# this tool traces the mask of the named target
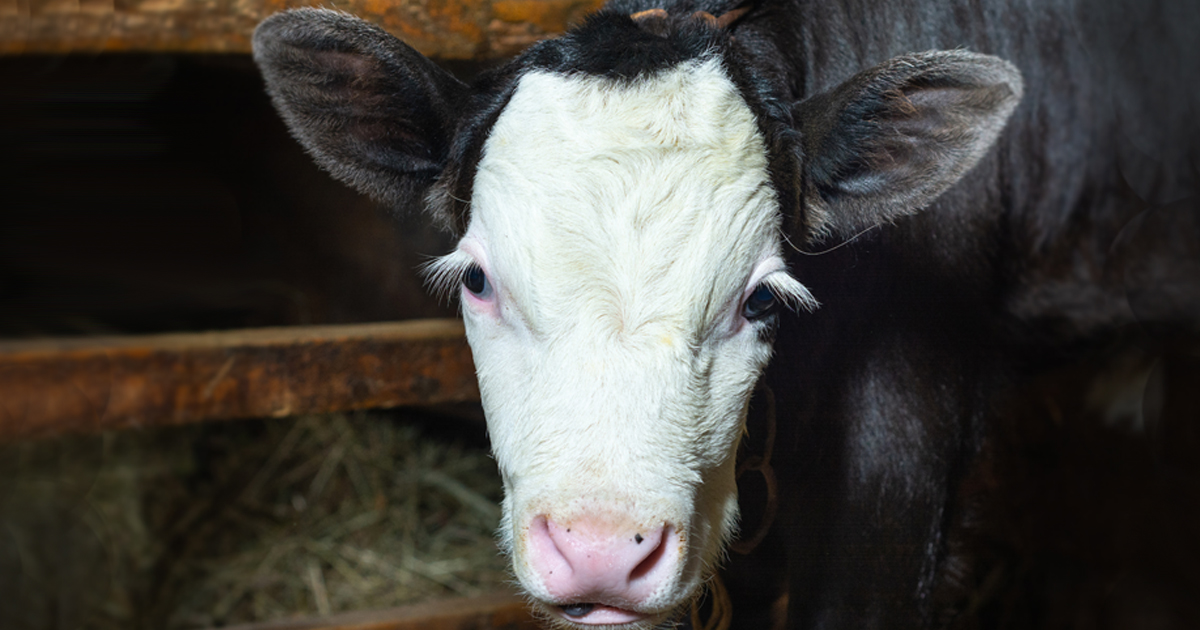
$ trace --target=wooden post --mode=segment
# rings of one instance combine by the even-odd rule
[[[396,323],[279,328],[204,333],[0,342],[0,440],[26,439],[63,433],[189,423],[209,419],[279,416],[328,411],[479,400],[470,352],[459,320],[422,320]]]

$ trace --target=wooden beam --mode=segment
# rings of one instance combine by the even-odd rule
[[[209,419],[279,416],[328,411],[479,400],[471,355],[459,320],[421,320],[396,323],[258,329],[205,333],[0,342],[0,440],[26,439],[62,433],[188,423]]]
[[[431,58],[462,60],[494,59],[510,56],[539,40],[559,33],[602,5],[602,0],[343,0],[333,3],[317,0],[51,0],[0,0],[0,54],[126,51],[249,53],[251,32],[264,17],[283,9],[304,6],[334,7],[377,23]]]
[[[224,630],[538,630],[543,627],[536,622],[519,596],[508,592],[504,592],[476,598],[466,598],[426,603],[387,610],[355,612],[320,618],[289,620],[225,627]]]

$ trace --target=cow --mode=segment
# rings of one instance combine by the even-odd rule
[[[334,177],[392,208],[420,206],[459,243],[427,268],[433,288],[459,297],[493,449],[505,490],[498,543],[533,606],[558,628],[670,626],[703,589],[738,532],[737,454],[756,386],[773,392],[778,432],[773,459],[780,495],[776,530],[784,532],[790,628],[917,628],[937,621],[933,599],[948,564],[947,530],[961,512],[957,490],[978,450],[996,399],[1025,369],[1134,321],[1121,282],[1104,264],[1107,250],[1138,210],[1123,189],[1153,196],[1178,180],[1156,174],[1121,178],[1117,132],[1134,120],[1173,125],[1187,113],[1187,100],[1136,92],[1159,56],[1117,56],[1103,46],[1148,31],[1164,46],[1186,41],[1187,29],[1162,3],[1129,7],[1064,0],[952,3],[929,0],[614,0],[564,35],[538,44],[466,85],[379,27],[338,11],[300,8],[271,16],[254,33],[254,54],[274,103],[299,143]]]

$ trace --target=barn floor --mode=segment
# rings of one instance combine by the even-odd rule
[[[441,598],[480,595],[505,582],[505,561],[498,556],[492,537],[499,517],[499,481],[484,444],[481,424],[431,412],[398,413],[379,412],[226,423],[49,440],[0,446],[0,593],[0,627],[8,629],[135,629],[202,628],[255,621],[389,607]]]

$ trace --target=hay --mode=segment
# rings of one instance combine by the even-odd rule
[[[7,628],[50,627],[63,619],[55,610],[71,609],[71,626],[87,628],[190,628],[393,606],[442,597],[481,594],[507,580],[504,560],[498,556],[491,536],[499,519],[500,486],[494,464],[481,446],[465,446],[453,438],[434,439],[415,425],[385,414],[369,413],[189,427],[10,445],[0,448],[6,482],[0,506],[0,526],[20,534],[0,546],[0,573],[8,573],[6,562],[18,567],[15,587],[32,605],[18,615],[0,608],[0,625]],[[477,436],[483,427],[469,426]]]

